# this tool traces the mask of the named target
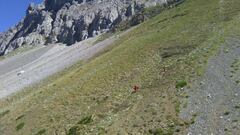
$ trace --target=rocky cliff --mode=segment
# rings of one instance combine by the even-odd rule
[[[0,55],[3,55],[21,46],[28,45],[34,45],[54,43],[58,42],[70,45],[74,43],[99,34],[105,32],[114,27],[122,21],[129,19],[137,13],[142,11],[146,7],[153,6],[159,4],[166,4],[176,2],[180,0],[45,0],[43,3],[38,5],[30,4],[26,12],[26,17],[15,26],[11,28],[6,32],[0,34]]]

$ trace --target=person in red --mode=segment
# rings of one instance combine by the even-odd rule
[[[134,84],[132,93],[135,93],[139,91],[139,86],[135,85]]]

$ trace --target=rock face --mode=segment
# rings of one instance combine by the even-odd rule
[[[99,34],[105,32],[114,27],[122,21],[126,20],[130,18],[135,14],[143,10],[144,7],[155,6],[153,5],[175,2],[180,0],[45,0],[43,3],[38,5],[30,4],[26,12],[25,18],[21,21],[16,26],[11,28],[6,32],[0,34],[0,55],[3,55],[21,46],[26,45],[36,45],[54,43],[60,42],[69,45],[74,44],[74,43]]]

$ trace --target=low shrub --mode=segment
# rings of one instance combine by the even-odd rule
[[[21,123],[16,126],[16,130],[18,131],[22,129],[25,125],[25,123],[23,122]]]
[[[0,118],[4,117],[6,115],[11,111],[9,110],[7,110],[0,113]]]
[[[75,126],[71,127],[68,131],[67,135],[77,135],[78,126]]]
[[[93,121],[92,116],[93,115],[88,115],[90,116],[87,116],[81,119],[78,123],[79,124],[88,124],[92,122]]]
[[[176,82],[176,87],[177,89],[182,88],[186,86],[187,86],[187,82],[185,80],[181,80]]]
[[[46,129],[43,129],[39,131],[34,135],[42,135],[46,133]]]

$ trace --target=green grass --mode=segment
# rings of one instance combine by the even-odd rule
[[[21,114],[25,114],[24,120],[28,126],[20,131],[29,134],[35,133],[42,129],[48,128],[47,134],[62,133],[68,133],[75,134],[79,133],[96,134],[104,131],[110,134],[124,134],[131,133],[136,134],[140,133],[145,134],[149,134],[149,130],[164,127],[172,134],[176,130],[168,125],[169,121],[175,121],[174,126],[179,126],[180,134],[185,131],[188,125],[183,125],[184,121],[178,118],[179,106],[179,98],[177,94],[176,83],[184,78],[184,83],[180,83],[181,88],[187,82],[188,87],[191,87],[191,82],[203,74],[209,58],[216,54],[221,44],[225,41],[225,37],[240,35],[239,19],[240,11],[240,0],[228,0],[221,4],[218,0],[187,0],[182,4],[169,10],[165,10],[159,15],[141,24],[129,33],[123,36],[113,44],[113,46],[102,54],[86,62],[82,62],[67,70],[52,77],[39,85],[33,86],[5,101],[0,101],[0,108],[4,109],[10,107],[12,111],[8,113],[7,117],[1,117],[0,124],[5,126],[0,131],[11,134],[18,134],[12,130],[16,123],[15,119]],[[87,116],[91,113],[94,117],[94,121],[89,124],[76,124],[82,116]],[[140,86],[139,92],[131,95],[131,90],[134,85]],[[154,116],[150,110],[157,110]]]
[[[175,112],[180,113],[180,108],[181,110],[180,105],[181,105],[179,101],[178,103],[175,104]]]

